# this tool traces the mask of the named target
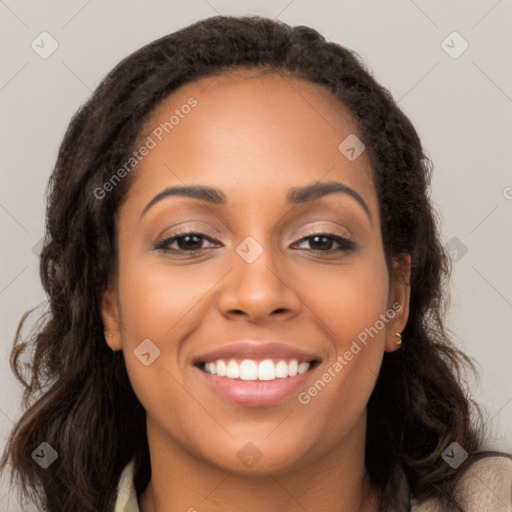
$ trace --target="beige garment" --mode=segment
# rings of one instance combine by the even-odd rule
[[[119,481],[117,489],[117,498],[114,512],[140,512],[138,505],[137,498],[133,478],[135,459],[132,459],[128,465],[124,468]]]
[[[466,512],[512,512],[512,460],[505,457],[485,457],[474,463],[464,476],[460,483],[457,491]],[[115,512],[140,512],[133,480],[134,459],[124,469],[120,478],[117,490],[118,491]],[[411,512],[444,512],[442,508],[435,501],[431,500],[420,504],[413,503]]]
[[[483,457],[471,465],[459,483],[456,493],[465,512],[512,512],[512,459],[498,456]],[[443,508],[434,500],[430,500],[412,508],[412,512],[443,512]]]

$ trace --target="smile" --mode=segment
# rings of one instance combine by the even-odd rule
[[[281,403],[305,389],[308,380],[313,378],[313,374],[324,358],[321,352],[314,350],[301,350],[292,344],[275,340],[246,340],[233,341],[193,357],[191,361],[199,381],[205,384],[206,392],[225,401],[246,407],[263,407]]]
[[[308,362],[304,361],[300,362],[296,359],[285,359],[275,360],[268,358],[263,360],[245,359],[241,360],[231,359],[228,360],[220,359],[203,363],[202,369],[207,373],[230,379],[238,379],[244,381],[272,381],[278,379],[288,378],[303,374],[309,370],[313,362]]]

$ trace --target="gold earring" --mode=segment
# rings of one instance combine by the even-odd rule
[[[402,343],[402,337],[400,333],[396,333],[396,335],[395,335],[398,339],[394,342],[398,345],[401,345]]]

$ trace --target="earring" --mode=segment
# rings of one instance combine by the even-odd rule
[[[396,333],[395,335],[398,339],[395,341],[396,345],[401,345],[402,341],[402,337],[400,333]]]
[[[112,333],[108,332],[106,332],[106,335],[110,338],[112,338]],[[117,351],[115,349],[111,349],[113,354],[114,353]]]

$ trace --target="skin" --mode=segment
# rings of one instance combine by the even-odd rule
[[[136,167],[128,196],[118,212],[119,269],[103,298],[102,311],[107,343],[114,350],[123,350],[131,384],[146,411],[153,478],[138,501],[142,512],[207,511],[261,511],[374,511],[378,507],[379,495],[369,484],[364,463],[367,402],[375,384],[384,352],[398,350],[395,333],[403,331],[409,311],[409,258],[394,262],[395,271],[405,280],[389,278],[382,244],[378,202],[366,153],[350,162],[337,147],[350,134],[359,134],[346,109],[324,87],[297,79],[238,71],[184,85],[164,101],[152,115],[144,129],[144,137],[193,96],[199,103]],[[403,307],[306,406],[295,395],[274,406],[246,407],[227,402],[207,387],[190,363],[195,356],[241,338],[276,339],[319,355],[322,361],[305,388],[310,387],[346,351],[361,332],[372,325],[396,302]],[[288,189],[333,180],[353,188],[366,201],[372,220],[356,200],[347,194],[335,193],[305,204],[286,205]],[[198,184],[220,188],[227,196],[227,205],[208,204],[193,198],[170,196],[153,205],[141,219],[140,214],[151,199],[168,186]],[[158,241],[188,227],[204,235],[201,253],[191,256],[175,241],[172,254],[153,249]],[[307,230],[349,237],[355,244],[354,250],[334,253],[339,247],[335,241],[314,246]],[[150,339],[162,351],[154,363],[145,367],[133,354],[143,339]],[[250,265],[236,253],[237,246],[251,235],[264,250]],[[262,455],[253,467],[246,467],[236,454],[250,441]]]

